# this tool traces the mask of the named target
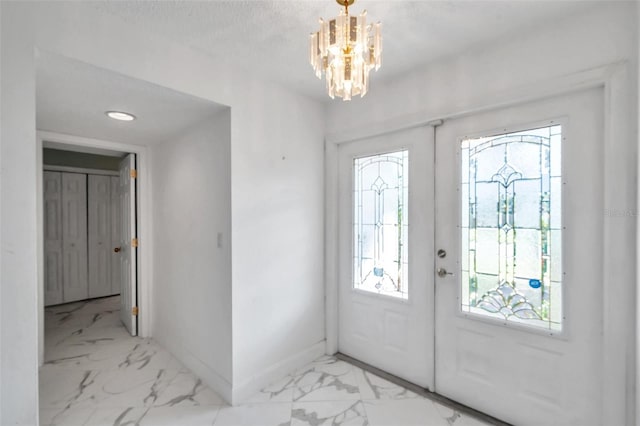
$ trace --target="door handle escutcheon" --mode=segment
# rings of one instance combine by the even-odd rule
[[[437,271],[438,276],[441,277],[441,278],[446,276],[447,275],[453,275],[453,274],[449,272],[444,268],[439,268]]]

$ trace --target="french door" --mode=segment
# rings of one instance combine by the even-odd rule
[[[436,392],[509,422],[520,425],[565,424],[585,425],[602,424],[602,350],[603,166],[603,89],[592,90],[445,122],[436,132],[436,247],[447,252],[446,257],[437,259],[436,310]]]
[[[603,241],[603,89],[595,89],[449,120],[435,129],[435,143],[432,128],[414,129],[347,144],[339,148],[340,262],[339,303],[339,351],[505,421],[521,425],[559,424],[602,425]]]
[[[339,225],[340,274],[339,297],[339,348],[341,352],[425,387],[433,388],[433,263],[424,259],[433,259],[433,219],[433,185],[433,128],[422,127],[341,145],[339,151],[339,202],[341,206]]]

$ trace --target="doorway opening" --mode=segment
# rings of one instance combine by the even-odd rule
[[[112,319],[116,323],[121,322],[130,334],[136,336],[138,331],[137,316],[137,250],[138,242],[136,231],[138,222],[136,197],[137,173],[135,166],[135,154],[116,151],[103,155],[52,148],[50,142],[44,141],[42,156],[43,160],[43,288],[45,315],[45,330],[61,326],[86,327]],[[107,304],[101,311],[96,313],[95,304]]]
[[[56,349],[66,340],[80,337],[95,341],[110,342],[111,337],[97,336],[92,340],[89,329],[101,326],[119,327],[130,336],[145,335],[149,327],[138,314],[148,297],[144,297],[143,282],[145,262],[139,251],[139,239],[141,231],[148,226],[139,214],[140,206],[146,202],[142,189],[145,185],[145,149],[141,147],[126,147],[115,143],[44,132],[39,132],[38,145],[40,163],[39,224],[41,259],[38,266],[40,282],[40,365],[61,358]],[[64,353],[63,358],[78,355]]]

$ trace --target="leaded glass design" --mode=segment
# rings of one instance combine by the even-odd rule
[[[408,267],[407,247],[408,224],[408,151],[401,151],[354,159],[354,183],[353,198],[354,202],[353,265],[353,285],[357,289],[406,299],[408,295],[407,271]]]
[[[561,125],[555,125],[515,133],[465,140],[461,143],[462,250],[461,311],[557,331],[562,329],[561,208]]]

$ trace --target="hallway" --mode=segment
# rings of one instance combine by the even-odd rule
[[[381,426],[420,425],[449,426],[479,425],[483,423],[424,398],[333,357],[322,357],[253,397],[243,405],[231,407],[153,340],[129,336],[119,320],[119,296],[46,308],[45,364],[40,370],[40,425],[168,425],[177,426],[214,425],[218,426],[247,425],[263,426],[302,425],[363,425]]]

